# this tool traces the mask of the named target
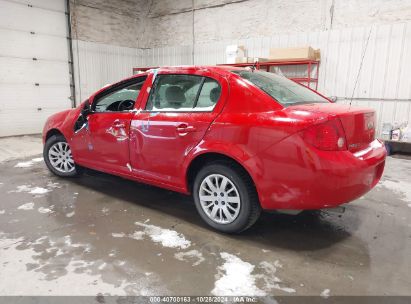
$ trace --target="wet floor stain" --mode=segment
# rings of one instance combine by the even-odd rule
[[[294,216],[270,213],[264,213],[254,227],[240,235],[224,235],[211,230],[200,220],[190,197],[93,171],[87,171],[85,175],[76,179],[62,179],[50,174],[39,157],[0,164],[0,295],[28,294],[45,295],[72,295],[74,290],[77,295],[236,295],[320,295],[325,298],[331,295],[409,295],[411,282],[411,256],[411,211],[409,199],[411,160],[388,158],[384,179],[373,191],[347,206],[345,213],[307,212]],[[28,280],[32,284],[13,284]]]

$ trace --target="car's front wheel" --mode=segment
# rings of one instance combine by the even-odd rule
[[[195,179],[193,187],[193,195],[197,210],[204,221],[213,228],[222,232],[229,233],[238,233],[247,229],[255,223],[259,216],[261,211],[255,187],[246,172],[236,164],[223,161],[219,161],[208,164],[199,171]]]
[[[81,168],[76,165],[72,157],[71,149],[63,135],[54,135],[48,138],[44,146],[43,155],[45,162],[47,166],[51,172],[58,176],[65,177],[73,177],[79,175],[81,172]]]

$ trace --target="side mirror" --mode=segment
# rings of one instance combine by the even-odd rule
[[[84,105],[83,109],[81,110],[81,114],[84,118],[91,114],[92,112],[91,107],[89,103],[89,101],[87,101]]]
[[[332,96],[328,98],[330,99],[332,103],[336,103],[337,101],[337,97],[336,96]]]

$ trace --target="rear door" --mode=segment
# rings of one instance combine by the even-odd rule
[[[130,147],[130,153],[131,165],[136,175],[142,178],[162,183],[178,188],[182,187],[184,182],[181,170],[183,162],[188,153],[200,142],[212,122],[221,110],[224,101],[227,95],[227,84],[224,78],[208,73],[191,74],[179,71],[179,73],[160,73],[156,76],[146,102],[141,111],[135,115],[131,122],[130,135],[131,140]]]

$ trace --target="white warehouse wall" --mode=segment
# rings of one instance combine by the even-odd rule
[[[76,98],[77,104],[86,99],[93,93],[105,85],[119,81],[132,75],[132,67],[139,66],[144,66],[143,58],[142,54],[143,50],[139,49],[84,41],[78,40],[73,40],[73,50],[75,78]]]
[[[329,96],[338,96],[338,102],[350,102],[362,54],[371,31],[362,69],[354,95],[353,104],[374,107],[378,113],[378,129],[384,122],[411,121],[411,77],[407,66],[411,66],[410,24],[411,18],[411,2],[406,0],[322,0],[314,1],[302,0],[296,1],[274,0],[194,0],[194,13],[191,0],[174,1],[164,0],[141,1],[137,0],[106,1],[98,0],[71,0],[74,13],[74,47],[77,102],[86,98],[93,92],[106,84],[130,75],[133,67],[189,64],[193,63],[192,45],[194,36],[194,64],[212,64],[223,63],[225,59],[225,47],[229,44],[242,44],[247,47],[250,56],[267,57],[269,47],[281,47],[310,45],[321,50],[319,91]],[[104,10],[100,15],[98,10]]]
[[[19,0],[0,0],[0,137],[25,134],[40,133],[48,116],[71,106],[70,74],[68,44],[67,39],[68,25],[64,0],[33,0],[29,1]]]
[[[170,46],[193,43],[193,35],[195,43],[209,43],[223,40],[244,39],[256,37],[269,37],[274,35],[301,32],[320,31],[353,27],[367,26],[373,24],[384,24],[411,20],[411,2],[406,0],[259,0],[154,0],[146,2],[149,7],[145,19],[150,29],[149,33],[144,33],[144,42],[146,47]]]

